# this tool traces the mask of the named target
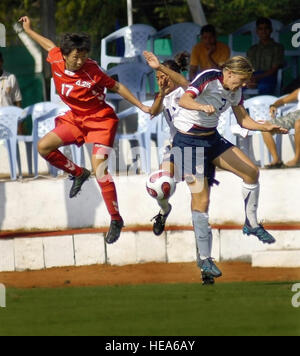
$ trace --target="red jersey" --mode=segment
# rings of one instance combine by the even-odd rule
[[[74,72],[68,71],[65,66],[65,62],[60,48],[56,47],[49,51],[47,61],[51,64],[52,74],[55,84],[56,90],[64,103],[67,104],[76,115],[81,116],[101,112],[99,116],[105,116],[115,111],[105,102],[104,88],[112,89],[116,82],[102,71],[96,62],[90,59],[87,59],[83,66],[78,71]]]

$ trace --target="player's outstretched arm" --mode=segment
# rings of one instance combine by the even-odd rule
[[[21,23],[22,23],[24,31],[36,42],[43,48],[47,51],[49,51],[56,46],[52,41],[44,37],[33,30],[32,31],[30,17],[24,16],[17,20]]]
[[[269,132],[273,134],[287,134],[288,130],[285,129],[278,125],[275,125],[268,121],[257,122],[250,117],[247,112],[243,105],[233,106],[232,108],[238,122],[240,126],[249,130],[256,131],[262,131]]]
[[[146,113],[150,113],[150,107],[146,106],[139,101],[131,92],[126,86],[118,82],[117,81],[114,87],[109,90],[111,90],[116,93],[117,93],[121,96],[126,100],[140,109],[144,112]]]
[[[143,54],[149,66],[154,69],[162,72],[170,77],[172,81],[173,81],[180,86],[185,89],[188,87],[189,83],[184,76],[179,73],[176,72],[160,63],[158,59],[152,52],[144,51]]]
[[[211,115],[215,113],[216,110],[215,109],[212,105],[206,105],[198,103],[195,99],[194,101],[193,95],[191,93],[185,92],[181,97],[179,101],[179,106],[188,110],[193,110],[205,112],[207,115]]]

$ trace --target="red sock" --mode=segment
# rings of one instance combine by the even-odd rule
[[[49,163],[55,167],[64,171],[74,176],[79,176],[83,173],[83,169],[80,167],[76,165],[65,156],[57,149],[49,154],[43,158],[49,162]]]
[[[97,180],[98,183],[101,189],[103,199],[104,199],[107,209],[110,215],[112,220],[122,220],[122,218],[119,213],[119,209],[118,204],[116,189],[112,176],[108,174],[100,180]]]

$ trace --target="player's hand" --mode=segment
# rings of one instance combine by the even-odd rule
[[[26,31],[31,29],[31,22],[29,17],[28,16],[24,16],[22,17],[17,21],[20,22],[23,26],[23,28],[25,32],[28,32]]]
[[[212,105],[201,105],[200,111],[202,111],[206,113],[206,114],[210,116],[210,115],[214,114],[216,110],[215,109]]]
[[[278,125],[275,125],[269,122],[265,122],[264,124],[265,130],[262,131],[265,131],[270,132],[272,134],[287,134],[288,132],[288,130]]]
[[[158,59],[153,53],[148,51],[144,51],[143,53],[144,57],[146,60],[149,66],[154,69],[158,69],[160,65],[160,63]]]
[[[168,77],[165,77],[161,79],[158,84],[159,86],[159,91],[162,96],[163,96],[167,95],[170,91],[170,82]]]
[[[143,104],[140,108],[143,112],[151,114],[151,107],[144,105]]]

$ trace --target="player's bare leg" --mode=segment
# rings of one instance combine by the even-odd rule
[[[271,244],[276,241],[273,236],[266,231],[261,224],[258,223],[257,218],[257,212],[259,196],[259,170],[247,156],[237,147],[232,147],[215,159],[213,163],[220,168],[232,172],[243,179],[242,191],[244,199],[246,220],[243,229],[243,233],[249,235],[255,235],[261,242]]]
[[[122,218],[119,213],[118,203],[116,189],[112,176],[108,172],[107,162],[110,148],[100,145],[94,145],[92,160],[92,164],[95,174],[97,182],[101,190],[102,196],[105,203],[108,211],[111,217],[111,221],[110,228],[107,234],[106,233],[105,241],[110,244],[114,243],[119,239],[124,223]]]
[[[84,168],[78,166],[57,149],[65,144],[60,137],[54,132],[50,132],[41,139],[38,143],[38,151],[42,157],[55,167],[62,170],[71,175],[73,182],[70,192],[70,199],[76,196],[80,190],[84,182],[88,179],[90,175],[90,171]]]
[[[294,126],[295,130],[295,135],[294,139],[295,143],[295,155],[293,159],[285,163],[285,166],[290,167],[292,167],[299,166],[300,158],[300,119],[296,121]]]
[[[191,192],[192,198],[191,204],[192,216],[197,248],[197,263],[201,271],[203,283],[205,285],[210,284],[214,284],[214,278],[222,277],[222,273],[213,261],[211,254],[212,250],[212,233],[209,224],[208,210],[210,195],[210,189],[207,178],[197,180],[195,176],[190,175],[185,178]]]
[[[265,166],[267,168],[279,168],[281,167],[283,163],[281,162],[277,151],[276,144],[273,137],[271,133],[267,132],[262,132],[263,138],[266,145],[272,157],[272,163],[271,161],[269,165]]]

